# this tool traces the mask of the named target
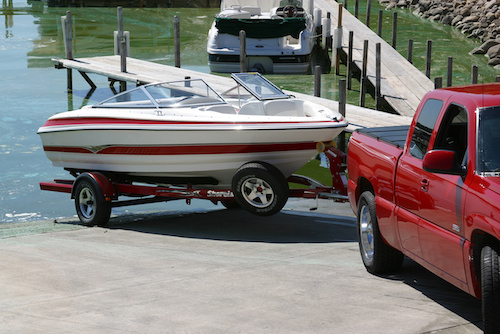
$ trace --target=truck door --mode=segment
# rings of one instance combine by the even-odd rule
[[[462,251],[463,239],[462,203],[464,203],[463,180],[461,176],[455,175],[432,173],[422,170],[420,178],[419,215],[422,219],[419,225],[419,238],[423,258],[432,265],[461,281],[466,283]],[[448,107],[442,119],[434,142],[433,149],[442,149],[455,151],[456,156],[456,164],[461,166],[466,165],[465,159],[468,145],[468,113],[464,107],[452,103]]]
[[[410,252],[419,257],[422,257],[421,249],[418,235],[420,198],[422,184],[421,183],[422,160],[428,148],[435,125],[444,103],[440,100],[436,99],[428,99],[423,106],[416,122],[413,127],[413,133],[409,145],[400,159],[397,170],[396,179],[396,203],[399,208],[397,215],[397,221],[399,234],[402,246],[405,250]]]

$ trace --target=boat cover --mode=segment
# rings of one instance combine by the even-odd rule
[[[298,17],[274,19],[244,19],[230,18],[216,17],[216,26],[220,33],[224,33],[232,35],[238,36],[240,31],[244,29],[247,38],[274,38],[287,36],[289,35],[298,40],[301,31],[306,29],[306,19],[303,17]]]

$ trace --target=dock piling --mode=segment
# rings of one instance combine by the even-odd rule
[[[371,7],[371,0],[367,0],[367,4],[366,17],[366,21],[365,25],[368,27],[370,27],[370,23]]]
[[[243,29],[239,32],[240,50],[240,72],[247,72],[246,45],[246,33]]]
[[[471,72],[471,83],[473,84],[477,84],[478,82],[478,66],[476,65],[472,65]]]
[[[413,40],[411,39],[409,40],[408,41],[408,48],[407,59],[409,63],[413,64],[413,59],[412,61],[413,53]]]
[[[346,116],[347,93],[346,88],[346,79],[340,79],[339,82],[339,88],[338,101],[339,105],[338,109],[340,114],[344,117]],[[338,139],[339,138],[338,146],[341,151],[346,152],[346,143],[345,132],[343,132],[339,135]]]
[[[72,32],[72,16],[71,11],[67,11],[65,16],[61,16],[61,20],[63,27],[64,42],[66,58],[73,61]],[[68,93],[72,93],[72,69],[68,68],[67,71],[67,89]]]
[[[335,71],[336,75],[339,75],[340,73],[339,69],[340,65],[340,53],[342,46],[342,22],[343,4],[339,2],[338,7],[338,14],[337,27],[334,31],[334,46],[333,46],[335,54]]]
[[[117,8],[118,31],[118,36],[120,60],[120,64],[121,72],[127,72],[126,60],[127,58],[126,41],[124,36],[123,21],[123,9],[120,5]],[[125,81],[120,81],[120,92],[127,90],[127,85]]]
[[[320,97],[321,95],[321,78],[322,72],[321,67],[320,65],[316,65],[314,68],[314,96],[316,97]]]
[[[180,54],[180,19],[178,15],[174,15],[174,38],[175,58],[175,67],[179,68],[181,67]]]
[[[376,110],[380,110],[381,98],[381,43],[376,43],[376,79],[375,92],[375,96]]]
[[[382,33],[383,17],[383,11],[384,10],[380,9],[378,15],[378,31],[377,33],[379,37],[382,37]]]
[[[435,77],[434,81],[434,85],[435,89],[443,88],[442,87],[442,80],[443,78],[439,76],[437,77]]]
[[[350,90],[352,89],[352,78],[353,72],[352,74],[353,58],[353,37],[354,33],[353,31],[349,31],[348,49],[347,62],[347,89]]]
[[[432,46],[432,42],[431,40],[427,40],[426,55],[426,75],[429,79],[430,78],[431,70],[431,58]]]
[[[447,60],[447,87],[451,87],[452,85],[452,75],[453,69],[452,71],[453,61],[453,57],[449,56]]]
[[[393,18],[392,35],[392,46],[395,50],[396,49],[397,37],[397,12],[394,12],[393,14]]]
[[[363,107],[365,106],[365,95],[367,83],[367,69],[368,51],[368,47],[369,41],[364,39],[363,52],[362,71],[360,81],[361,86],[360,89],[360,106]]]

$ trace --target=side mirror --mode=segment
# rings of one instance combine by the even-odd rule
[[[462,168],[455,163],[455,157],[456,153],[454,151],[446,150],[440,150],[439,149],[430,151],[424,156],[423,163],[423,169],[429,172],[443,174],[448,174],[465,176],[467,171]]]

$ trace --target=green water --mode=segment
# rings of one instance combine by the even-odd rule
[[[89,99],[85,98],[90,88],[78,73],[74,72],[74,94],[69,98],[66,92],[66,72],[54,69],[51,58],[64,57],[64,51],[60,19],[66,12],[67,8],[47,8],[42,1],[27,2],[20,0],[9,1],[3,0],[0,10],[0,19],[5,22],[0,27],[0,222],[9,222],[74,216],[73,204],[68,195],[39,191],[38,182],[67,177],[67,173],[59,168],[54,168],[46,158],[36,131],[50,115],[100,100],[112,94],[106,78],[90,75],[99,88]],[[131,33],[131,57],[174,66],[173,33],[173,16],[179,14],[181,22],[181,67],[208,73],[206,49],[207,33],[217,9],[152,9],[124,8],[124,28]],[[428,38],[434,40],[432,76],[445,76],[447,56],[454,56],[454,85],[465,84],[470,81],[470,65],[475,64],[479,65],[480,81],[491,81],[500,73],[487,65],[485,56],[470,56],[466,54],[480,43],[468,39],[452,29],[417,18],[407,11],[399,10],[398,50],[405,55],[408,38],[414,38],[414,60],[417,68],[424,70],[425,45]],[[74,24],[74,56],[78,58],[113,54],[113,31],[117,29],[116,8],[71,8]],[[294,76],[268,75],[270,79],[283,88],[308,94],[313,94],[313,75]],[[345,76],[345,67],[341,67],[341,76],[325,75],[322,80],[322,97],[337,99],[337,80]],[[202,201],[189,208],[180,202],[144,206],[130,209],[131,211],[164,209],[177,210],[212,207],[211,203]],[[383,36],[390,41],[392,17],[386,12]],[[348,103],[357,104],[359,99],[358,83],[354,80],[354,90],[348,93]],[[378,5],[374,4],[371,24],[376,30]],[[114,212],[123,213],[128,208],[119,208]],[[373,100],[368,99],[367,106],[373,106]],[[360,8],[360,17],[364,17],[364,9]]]

